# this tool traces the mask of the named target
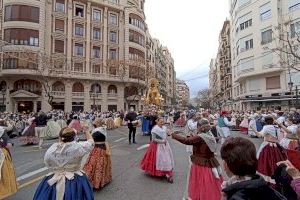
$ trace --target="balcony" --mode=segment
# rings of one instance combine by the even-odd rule
[[[107,99],[110,100],[117,100],[118,98],[118,94],[116,93],[107,93]]]
[[[52,96],[57,97],[64,97],[65,95],[65,91],[52,91],[51,95],[52,93]]]
[[[75,97],[84,97],[84,92],[72,92],[72,96]]]

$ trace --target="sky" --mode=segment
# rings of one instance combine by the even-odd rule
[[[218,49],[218,38],[224,22],[229,16],[229,0],[146,0],[145,6],[146,22],[152,37],[159,39],[163,46],[167,46],[171,53],[174,60],[175,69],[177,74],[177,78],[181,79],[186,81],[190,88],[191,96],[195,96],[199,90],[208,87],[208,71],[210,59],[215,57]]]

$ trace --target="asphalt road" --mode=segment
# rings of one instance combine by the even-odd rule
[[[174,156],[175,162],[175,168],[174,183],[172,184],[168,183],[164,178],[157,178],[146,175],[139,167],[140,160],[141,160],[146,149],[144,145],[149,143],[149,136],[145,136],[137,135],[137,144],[129,145],[127,137],[127,127],[121,127],[121,128],[108,132],[109,136],[108,137],[112,150],[112,159],[113,181],[100,191],[94,191],[95,199],[128,200],[178,200],[182,199],[187,174],[188,160],[188,156],[185,149],[185,146],[173,140],[169,139]],[[30,200],[33,196],[38,184],[43,177],[49,172],[43,162],[43,157],[46,149],[57,140],[49,140],[45,141],[44,149],[40,150],[35,146],[21,146],[16,138],[14,141],[15,145],[12,151],[12,154],[18,180],[20,185],[20,189],[15,195],[8,198],[10,200]],[[261,141],[260,139],[251,139],[257,147],[260,145]],[[233,132],[233,136],[238,136],[247,137],[237,132]]]

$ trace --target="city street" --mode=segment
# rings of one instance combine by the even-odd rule
[[[133,200],[137,200],[141,199],[146,200],[170,200],[181,199],[184,190],[186,178],[188,162],[185,146],[169,139],[174,154],[175,162],[175,169],[174,184],[169,184],[164,178],[154,178],[144,174],[142,170],[140,170],[139,165],[141,159],[146,149],[145,146],[149,141],[149,136],[145,136],[137,135],[137,144],[132,145],[128,145],[127,132],[127,127],[123,127],[109,132],[109,140],[112,149],[113,181],[100,191],[95,191],[95,199]],[[16,170],[18,180],[20,185],[20,189],[16,195],[12,196],[7,199],[14,200],[26,200],[32,199],[36,188],[41,179],[49,172],[45,167],[43,161],[43,157],[46,150],[55,140],[46,140],[44,149],[40,150],[36,147],[32,146],[20,146],[17,140],[13,140],[15,145],[12,151],[12,155]],[[258,146],[262,140],[257,139],[251,139]],[[237,132],[233,132],[234,137],[235,135],[243,136]]]

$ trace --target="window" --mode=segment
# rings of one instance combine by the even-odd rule
[[[117,25],[118,24],[117,21],[117,15],[112,13],[110,13],[109,16],[109,24],[112,25]]]
[[[142,18],[141,19],[138,15],[132,14],[130,14],[129,17],[129,22],[130,24],[135,26],[143,30],[145,30],[145,25]]]
[[[289,11],[291,12],[296,10],[300,8],[300,0],[289,0]]]
[[[145,57],[145,53],[137,49],[129,47],[129,59],[132,60],[144,61]],[[151,60],[151,56],[150,54],[150,58]]]
[[[300,37],[299,32],[300,34],[300,21],[296,22],[292,24],[291,25],[290,29],[292,30],[290,30],[291,34],[292,39],[293,38],[297,36],[298,37]]]
[[[84,17],[84,7],[80,5],[76,5],[75,8],[75,16],[80,17]]]
[[[55,50],[54,48],[55,52],[56,53],[64,53],[64,41],[60,40],[55,40]]]
[[[56,12],[65,12],[65,0],[56,0],[55,9]]]
[[[64,20],[62,20],[56,19],[55,22],[55,31],[65,32],[64,31]]]
[[[113,31],[110,31],[109,36],[109,41],[115,43],[117,43],[117,33]]]
[[[254,69],[254,57],[250,57],[243,59],[238,62],[238,68],[239,72],[253,71]]]
[[[75,55],[78,56],[83,56],[83,44],[81,44],[75,43]]]
[[[93,47],[93,58],[100,58],[101,57],[100,48],[101,47]]]
[[[262,42],[261,43],[262,45],[272,42],[272,29],[270,29],[265,31],[264,31],[261,33],[262,37]]]
[[[96,40],[100,40],[101,36],[101,32],[100,29],[96,28],[94,28],[93,31],[93,39]]]
[[[249,3],[251,0],[240,0],[236,1],[238,2],[238,7],[241,7]]]
[[[280,83],[280,76],[274,76],[272,77],[266,77],[266,88],[267,90],[272,89],[279,89],[281,88]]]
[[[83,30],[83,25],[79,24],[75,24],[75,35],[78,36],[83,36],[84,28]]]
[[[135,31],[131,30],[129,30],[129,41],[132,42],[139,44],[142,46],[145,46],[145,39],[143,35]]]
[[[10,5],[5,7],[5,16],[4,20],[7,21],[24,21],[28,22],[39,23],[39,8],[25,5]]]
[[[110,0],[108,1],[114,4],[118,4],[118,0]]]
[[[252,19],[249,20],[245,22],[240,24],[240,30],[242,30],[246,29],[251,26],[252,26]]]
[[[97,64],[94,64],[92,67],[92,73],[101,73],[100,68],[101,70],[101,66]]]
[[[245,41],[245,49],[248,50],[253,48],[253,39],[252,39]]]
[[[93,10],[93,20],[96,21],[101,21],[101,11],[99,10],[95,10],[97,9]]]
[[[117,58],[117,50],[115,49],[110,49],[109,52],[109,59],[116,60]]]
[[[74,63],[74,71],[83,72],[84,71],[83,68],[83,63]],[[81,90],[80,89],[80,91],[81,91]]]
[[[269,2],[260,7],[260,15],[261,21],[263,21],[269,19],[271,16],[271,2]]]
[[[4,40],[9,43],[16,45],[24,45],[35,46],[39,46],[39,31],[35,30],[27,29],[14,28],[12,29],[5,29],[4,32]]]
[[[271,52],[265,52],[264,54],[263,52],[262,62],[262,66],[266,68],[271,67],[272,67],[273,63],[273,53]]]

